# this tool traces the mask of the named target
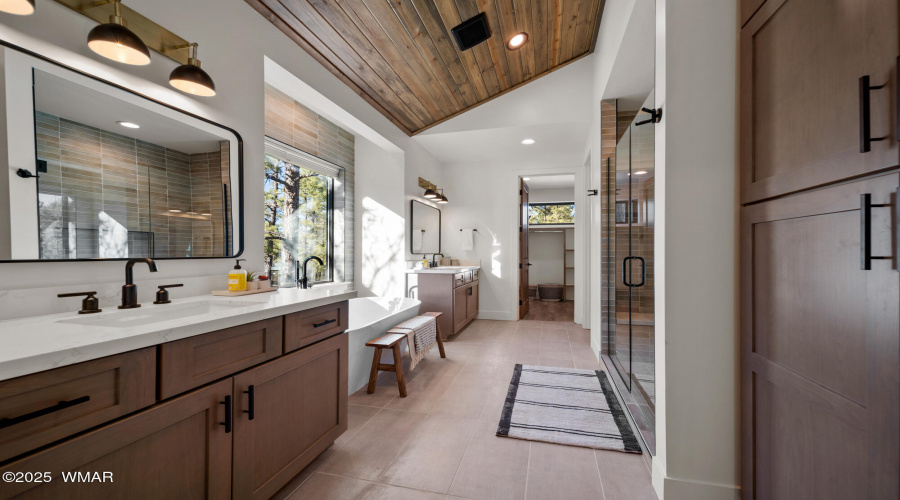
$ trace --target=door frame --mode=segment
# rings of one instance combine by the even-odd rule
[[[576,215],[574,256],[576,269],[586,269],[585,262],[588,257],[585,250],[585,229],[586,217],[580,217],[576,214],[586,214],[589,209],[587,191],[584,161],[579,161],[570,166],[554,168],[533,168],[514,171],[505,183],[510,189],[504,191],[508,193],[510,218],[516,222],[510,225],[510,245],[514,247],[508,258],[509,268],[515,275],[515,285],[510,291],[509,303],[512,307],[511,320],[518,320],[518,307],[520,280],[518,270],[518,264],[520,259],[519,238],[519,187],[522,178],[526,177],[548,175],[573,175],[575,179],[575,194],[574,198]],[[584,273],[576,272],[576,291],[575,295],[576,307],[575,322],[580,324],[585,328],[590,329],[590,324],[577,314],[582,310],[587,310],[591,305],[584,302],[588,296],[584,291],[590,284],[589,280],[584,278]]]

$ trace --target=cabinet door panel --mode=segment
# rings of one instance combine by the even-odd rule
[[[235,379],[236,410],[234,453],[234,498],[269,498],[331,444],[347,429],[348,335],[344,333],[297,351],[238,375]],[[249,389],[253,387],[253,420],[249,420]]]
[[[742,200],[746,203],[833,182],[886,168],[898,164],[897,132],[894,124],[896,113],[893,97],[896,81],[894,71],[898,49],[897,0],[767,0],[741,31],[741,132]],[[871,134],[873,138],[886,137],[884,141],[871,142],[871,152],[860,153],[860,115],[859,78],[869,74],[872,85],[885,85],[884,89],[871,91]]]
[[[897,498],[900,494],[898,441],[900,437],[900,279],[896,259],[874,260],[870,271],[860,270],[860,194],[870,193],[874,204],[895,204],[900,175],[891,174],[762,203],[742,209],[742,300],[743,486],[745,499],[790,499]],[[872,255],[891,256],[895,222],[889,206],[872,209]]]
[[[469,320],[473,319],[477,316],[478,312],[478,303],[479,299],[478,290],[478,284],[476,283],[469,287],[470,293],[467,298],[467,317]]]
[[[0,472],[27,472],[50,471],[53,479],[48,483],[6,483],[0,490],[0,499],[14,498],[21,499],[149,499],[171,498],[186,499],[231,499],[231,470],[232,444],[231,437],[220,424],[225,418],[223,400],[232,393],[232,379],[227,379],[64,442],[6,465]],[[71,483],[63,481],[62,472],[102,473],[112,472],[112,481]]]
[[[453,309],[453,333],[459,332],[465,325],[467,321],[468,287],[461,287],[454,290]]]

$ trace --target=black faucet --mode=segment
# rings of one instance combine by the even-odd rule
[[[303,289],[307,289],[313,287],[309,280],[307,272],[307,265],[310,260],[314,260],[318,262],[320,266],[324,266],[324,262],[319,258],[315,256],[310,256],[303,261],[302,268],[302,276],[298,280],[298,286]]]
[[[443,259],[444,255],[445,254],[439,253],[435,253],[432,258],[431,267],[435,268],[440,266],[439,265],[439,261],[437,261],[436,257],[437,255],[441,255]]]
[[[147,263],[151,272],[158,272],[158,268],[152,258],[134,258],[127,261],[125,273],[126,282],[122,289],[122,304],[117,308],[122,309],[136,308],[141,306],[137,301],[137,287],[134,283],[133,278],[133,268],[134,264],[142,262]]]

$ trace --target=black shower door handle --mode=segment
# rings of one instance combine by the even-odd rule
[[[623,275],[622,280],[625,285],[633,288],[640,287],[644,285],[646,281],[646,263],[644,258],[637,256],[628,256],[623,261]],[[632,260],[639,260],[641,263],[641,279],[640,283],[635,284],[629,283],[628,279],[630,268],[628,264]]]

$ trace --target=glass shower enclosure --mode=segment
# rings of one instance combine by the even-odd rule
[[[655,449],[655,366],[654,255],[655,197],[655,140],[653,116],[646,111],[654,109],[654,97],[652,92],[642,101],[616,101],[616,149],[605,161],[604,198],[604,299],[603,316],[605,343],[604,357],[641,434],[652,454]]]

